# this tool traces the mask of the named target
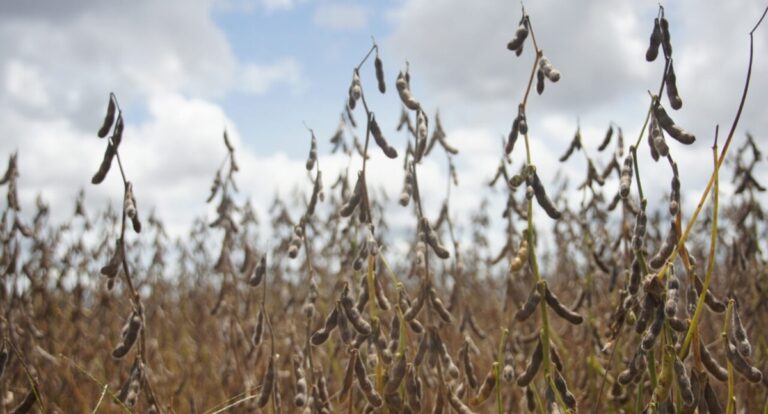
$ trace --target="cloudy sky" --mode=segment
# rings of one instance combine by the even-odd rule
[[[28,207],[40,191],[61,218],[70,215],[78,189],[85,188],[91,212],[101,207],[106,199],[120,200],[119,174],[112,173],[101,187],[89,184],[104,151],[104,142],[96,138],[110,91],[116,92],[127,122],[121,152],[142,208],[155,207],[172,231],[179,235],[195,216],[206,214],[205,200],[212,177],[225,153],[220,134],[227,127],[239,153],[242,196],[251,197],[263,215],[274,193],[288,194],[294,185],[308,186],[303,166],[310,140],[304,124],[316,130],[324,169],[344,168],[346,159],[331,156],[328,140],[338,125],[352,71],[375,39],[380,46],[390,92],[383,96],[376,93],[372,67],[363,69],[363,85],[387,137],[402,151],[407,137],[394,132],[401,107],[393,86],[397,72],[409,61],[413,92],[431,115],[439,108],[449,141],[462,151],[457,160],[461,182],[452,204],[458,215],[476,207],[482,193],[502,203],[503,197],[483,188],[499,162],[502,135],[506,135],[525,87],[533,58],[530,43],[520,58],[505,49],[520,19],[520,3],[500,0],[467,1],[231,0],[42,1],[3,2],[0,6],[0,157],[19,150],[21,197]],[[638,135],[649,101],[647,90],[657,90],[663,66],[661,60],[648,64],[644,58],[657,2],[538,0],[526,5],[541,49],[562,74],[559,84],[549,84],[543,96],[531,96],[528,112],[534,159],[547,183],[560,171],[577,182],[587,168],[581,155],[564,165],[557,162],[580,122],[586,151],[604,166],[607,155],[596,150],[610,121],[622,126],[627,143]],[[684,0],[668,5],[678,84],[685,106],[672,114],[676,121],[699,137],[691,147],[670,143],[681,170],[686,207],[696,203],[710,171],[710,149],[716,123],[727,131],[736,110],[746,71],[749,32],[766,6],[765,0]],[[748,130],[764,145],[768,139],[768,26],[756,33],[753,83],[734,145],[741,145]],[[392,196],[392,210],[402,182],[401,163],[377,156],[372,160],[373,180]],[[428,207],[436,214],[445,189],[445,166],[437,158],[422,166]],[[644,145],[641,155],[649,193],[660,196],[670,187],[668,167],[655,168]],[[519,165],[523,153],[517,150],[513,161]]]

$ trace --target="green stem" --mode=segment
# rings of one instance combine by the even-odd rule
[[[717,145],[715,144],[712,149],[715,162],[712,219],[710,249],[705,278],[703,285],[702,291],[699,296],[694,314],[682,346],[679,352],[680,358],[685,358],[689,350],[690,345],[695,332],[697,332],[698,326],[705,302],[705,298],[711,282],[714,267],[718,230],[719,191],[719,177],[717,165]]]
[[[734,378],[734,373],[733,366],[730,359],[726,359],[727,364],[728,380],[727,382],[728,386],[728,395],[726,403],[726,414],[733,414],[736,408],[735,405]],[[729,322],[731,318],[731,313],[733,312],[734,300],[730,299],[727,306],[722,334],[723,341],[725,342],[725,346],[729,346],[728,342],[727,333],[729,329]]]
[[[506,343],[508,338],[509,330],[505,328],[502,332],[502,336],[499,345],[498,353],[497,358],[497,365],[495,366],[496,386],[496,396],[497,408],[498,414],[503,414],[503,405],[501,389],[502,389],[501,380],[501,370],[505,353],[505,349]]]

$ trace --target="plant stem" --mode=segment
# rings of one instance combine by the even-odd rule
[[[503,405],[501,389],[502,388],[501,381],[501,369],[504,357],[507,340],[508,338],[509,330],[505,328],[502,332],[497,358],[497,363],[495,367],[496,387],[496,396],[497,408],[498,414],[503,414]]]
[[[726,414],[733,414],[736,409],[735,405],[734,386],[734,373],[733,366],[730,360],[726,358],[728,377],[728,395],[726,403]],[[727,305],[722,333],[721,334],[723,341],[725,342],[725,346],[729,346],[728,342],[727,333],[729,329],[729,324],[733,310],[734,300],[730,299]]]
[[[699,322],[703,309],[706,295],[707,295],[711,281],[714,268],[718,231],[719,192],[719,178],[717,162],[717,143],[712,148],[715,167],[714,176],[714,182],[713,205],[711,231],[710,249],[705,278],[690,325],[679,353],[680,357],[684,358],[687,354],[695,332],[697,332]]]

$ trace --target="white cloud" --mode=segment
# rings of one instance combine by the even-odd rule
[[[547,84],[543,97],[531,93],[527,109],[533,159],[546,183],[560,170],[569,179],[572,193],[587,169],[582,154],[576,154],[564,165],[556,160],[565,151],[580,121],[587,154],[603,166],[610,160],[606,153],[598,153],[596,149],[611,120],[623,127],[626,147],[636,140],[649,104],[647,91],[658,89],[663,61],[648,63],[643,59],[657,5],[620,1],[603,1],[573,4],[545,0],[526,5],[539,46],[563,75],[558,84]],[[441,2],[416,0],[402,3],[389,15],[395,30],[385,43],[385,50],[397,60],[410,62],[412,90],[426,106],[440,105],[444,123],[456,125],[459,130],[483,129],[496,147],[495,159],[499,160],[498,136],[507,133],[528,81],[533,57],[530,37],[520,58],[504,47],[514,32],[521,14],[519,4],[496,0],[477,3],[468,9],[460,0]],[[710,149],[716,122],[721,125],[721,143],[738,105],[747,65],[748,39],[746,35],[759,17],[765,5],[762,1],[754,0],[739,6],[712,1],[675,3],[667,6],[667,16],[670,21],[678,85],[685,104],[680,111],[672,111],[671,115],[680,125],[696,134],[698,141],[689,147],[670,141],[672,153],[680,167],[685,191],[694,193],[703,187],[711,172]],[[751,90],[733,145],[742,145],[745,132],[750,130],[763,139],[768,132],[768,97],[760,92],[768,87],[768,60],[768,44],[763,26],[755,37],[755,62]],[[640,149],[641,169],[646,175],[643,184],[653,203],[669,191],[670,172],[668,166],[650,161],[646,142],[643,138]],[[492,175],[498,160],[485,166],[488,176]],[[514,159],[521,162],[522,143],[518,143]],[[443,28],[437,36],[434,27]]]
[[[268,72],[270,76],[260,82],[251,81],[256,87],[246,88],[245,93],[261,94],[274,85],[295,85],[300,83],[301,71],[299,62],[287,56],[272,62],[249,62],[235,56],[224,32],[212,19],[210,0],[174,0],[163,2],[143,0],[126,4],[118,3],[74,4],[61,17],[45,14],[43,7],[28,9],[20,6],[5,13],[0,22],[0,47],[4,52],[0,58],[0,72],[6,84],[0,92],[0,101],[10,105],[19,100],[18,88],[25,87],[24,99],[36,103],[36,110],[40,116],[63,115],[76,120],[78,126],[85,129],[97,125],[107,92],[114,91],[126,106],[141,105],[152,95],[180,93],[209,98],[219,98],[240,87],[243,74],[251,73],[256,69]]]
[[[225,153],[220,134],[225,126],[239,153],[241,192],[264,210],[276,191],[287,198],[296,184],[305,195],[310,192],[303,161],[280,154],[261,154],[245,145],[234,123],[215,100],[235,89],[259,95],[279,87],[300,91],[305,82],[298,59],[286,57],[266,62],[250,62],[235,56],[222,30],[211,20],[208,0],[159,2],[145,0],[128,4],[92,2],[90,8],[64,7],[48,12],[19,7],[0,16],[0,137],[0,155],[19,149],[22,198],[28,207],[39,190],[59,214],[69,214],[79,187],[86,187],[90,211],[96,211],[109,200],[117,204],[121,196],[117,170],[111,172],[105,183],[94,188],[89,182],[103,154],[105,142],[93,136],[103,116],[107,91],[114,90],[126,110],[127,122],[123,152],[126,169],[135,186],[141,209],[154,206],[174,234],[182,234],[193,217],[206,211],[204,201],[214,173]],[[452,191],[452,208],[461,223],[478,205],[501,157],[500,136],[506,135],[530,70],[531,50],[519,59],[504,48],[520,14],[517,4],[492,0],[468,7],[456,0],[437,2],[416,0],[402,3],[392,18],[396,31],[382,46],[390,69],[409,59],[414,93],[429,108],[440,106],[449,141],[458,148],[459,188]],[[568,5],[546,1],[528,5],[539,43],[564,76],[558,85],[549,84],[543,96],[532,95],[529,103],[530,145],[545,184],[549,186],[558,170],[571,181],[570,199],[579,200],[575,187],[587,168],[582,155],[577,153],[567,164],[558,163],[580,120],[586,152],[604,165],[608,156],[595,150],[610,120],[624,126],[625,146],[636,139],[647,105],[646,90],[658,86],[659,63],[647,64],[643,57],[654,6],[622,2]],[[754,22],[756,9],[700,7],[686,3],[679,7],[691,13],[684,16],[670,8],[679,86],[686,105],[672,116],[700,138],[692,148],[670,143],[683,173],[684,200],[697,200],[709,171],[709,143],[715,122],[721,122],[721,137],[736,108],[746,64],[746,32]],[[760,143],[765,141],[768,113],[765,95],[768,48],[762,35],[757,37],[753,86],[734,146],[739,144],[745,129],[753,130]],[[412,226],[413,218],[395,202],[403,180],[401,160],[386,160],[373,148],[371,186],[384,188],[390,197],[391,222]],[[362,5],[341,3],[318,5],[313,20],[320,27],[350,30],[368,27],[368,13]],[[446,191],[447,169],[439,152],[418,168],[427,214],[436,217]],[[658,196],[669,190],[669,171],[649,161],[645,145],[641,152],[645,191]],[[345,157],[324,155],[321,142],[321,160],[327,183],[348,164]],[[267,10],[284,10],[296,5],[290,0],[233,1],[234,7],[248,7],[257,1]],[[524,144],[520,141],[513,155],[513,171],[523,163]],[[498,194],[488,214],[497,218],[505,198]],[[359,158],[353,159],[351,169],[359,168]]]
[[[31,67],[23,62],[12,60],[7,64],[5,76],[5,87],[12,100],[24,105],[35,107],[42,107],[46,106],[49,100],[45,85],[39,70],[35,67]]]
[[[368,27],[368,10],[364,7],[358,4],[346,3],[322,3],[317,6],[313,18],[313,23],[318,27],[335,30],[359,30]]]
[[[103,185],[91,186],[90,179],[101,161],[106,142],[95,137],[95,132],[102,121],[108,93],[115,92],[125,113],[126,127],[121,151],[129,179],[133,180],[140,207],[157,206],[159,215],[180,231],[185,230],[192,217],[205,211],[204,202],[210,181],[224,153],[221,134],[226,125],[232,138],[241,147],[236,126],[215,101],[236,89],[249,94],[263,94],[279,86],[298,91],[302,85],[302,71],[298,60],[289,57],[263,62],[252,62],[235,56],[222,28],[218,27],[211,15],[212,2],[208,0],[135,1],[130,4],[83,1],[62,8],[50,1],[50,8],[15,3],[5,9],[0,19],[0,130],[0,153],[4,157],[18,148],[21,179],[19,189],[27,209],[39,191],[51,204],[55,217],[62,218],[71,214],[75,196],[81,187],[85,187],[90,211],[99,210],[108,200],[119,203],[121,192],[116,164]]]
[[[260,3],[267,11],[284,10],[288,10],[293,8],[297,2],[296,0],[261,0]]]
[[[242,80],[239,85],[241,90],[248,93],[259,94],[263,94],[276,85],[284,84],[290,87],[294,90],[299,90],[302,86],[303,81],[301,66],[293,59],[285,59],[269,65],[246,64],[241,67],[240,76]]]

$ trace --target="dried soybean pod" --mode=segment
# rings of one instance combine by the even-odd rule
[[[384,136],[376,120],[374,115],[371,115],[370,130],[373,136],[376,143],[382,150],[386,156],[392,159],[397,158],[398,154],[395,148],[389,145]]]
[[[403,104],[408,108],[417,112],[420,108],[420,103],[414,98],[410,89],[408,77],[409,76],[401,71],[398,76],[396,83],[396,88],[398,91],[399,96]]]
[[[752,383],[758,383],[762,381],[762,372],[755,367],[750,365],[739,353],[736,345],[728,341],[726,348],[726,356],[731,362],[734,368],[743,376]]]
[[[536,74],[537,78],[536,91],[540,96],[543,92],[545,88],[545,76],[542,70],[539,68]]]
[[[651,116],[651,122],[648,137],[651,150],[654,161],[658,161],[659,157],[666,157],[669,153],[669,148],[664,138],[664,136],[655,117]]]
[[[413,332],[417,334],[422,334],[425,330],[423,326],[418,320],[414,319],[410,321],[407,321],[408,325],[408,326],[411,330]]]
[[[533,412],[536,410],[536,403],[534,395],[530,387],[526,387],[525,396],[526,394],[526,406],[528,410],[528,411]]]
[[[111,139],[112,143],[116,149],[118,148],[121,142],[124,128],[124,122],[122,116],[118,115],[116,122],[115,120],[115,125]]]
[[[112,144],[113,143],[109,143],[106,150],[101,164],[98,170],[92,178],[91,182],[95,185],[100,184],[104,179],[109,171],[111,166],[112,160],[115,154],[115,150]]]
[[[135,215],[131,218],[131,222],[133,230],[137,233],[141,233],[142,225],[138,214],[138,210],[135,211],[137,211]],[[133,202],[134,206],[136,205],[136,201],[133,197]]]
[[[339,308],[339,318],[337,326],[339,331],[339,335],[341,339],[344,344],[350,345],[354,338],[354,332],[350,328],[346,317],[339,301],[336,302],[336,307]]]
[[[690,379],[682,361],[680,359],[675,352],[674,368],[676,376],[676,380],[683,400],[686,406],[691,406],[694,402],[694,396]]]
[[[553,66],[547,57],[542,56],[539,61],[539,65],[542,71],[546,78],[553,82],[558,82],[561,76],[560,72],[556,69]]]
[[[515,377],[514,361],[514,357],[511,350],[510,342],[508,340],[506,344],[506,349],[504,361],[504,365],[502,369],[501,376],[502,380],[506,383],[512,383]]]
[[[374,390],[373,384],[370,379],[366,377],[360,378],[362,377],[358,376],[358,386],[363,392],[368,402],[372,407],[377,408],[382,406],[384,402],[380,395]],[[362,363],[359,364],[362,365]]]
[[[537,373],[541,364],[543,355],[541,341],[539,340],[535,349],[531,357],[531,359],[524,372],[517,378],[517,382],[518,386],[524,387],[528,385],[533,379]]]
[[[134,200],[132,183],[128,181],[125,185],[124,200],[124,211],[126,216],[132,219],[136,216],[137,212]]]
[[[475,334],[477,337],[481,339],[481,340],[486,338],[487,336],[486,332],[482,330],[471,312],[468,312],[467,322],[468,322],[471,329]]]
[[[564,162],[568,160],[568,159],[572,154],[576,148],[575,141],[572,141],[566,151],[559,159],[560,162]]]
[[[29,412],[32,408],[37,400],[35,394],[34,389],[30,389],[27,393],[24,398],[11,412],[11,414],[25,414]]]
[[[104,275],[111,279],[112,278],[116,277],[121,267],[124,257],[124,251],[121,240],[117,238],[116,242],[116,246],[112,256],[109,262],[105,266],[101,268],[100,272]]]
[[[559,370],[554,370],[554,383],[557,390],[566,406],[571,410],[575,409],[577,401],[574,395],[568,390],[567,385]]]
[[[338,320],[338,312],[337,307],[334,307],[328,315],[326,319],[323,327],[311,335],[310,341],[313,345],[317,346],[322,344],[328,339],[330,335],[333,330],[337,326]]]
[[[429,291],[429,297],[432,308],[438,315],[442,321],[450,325],[452,322],[452,317],[450,313],[445,306],[440,298],[438,297],[433,287]]]
[[[473,411],[470,410],[452,390],[448,390],[448,400],[452,408],[460,414],[473,414]]]
[[[645,333],[642,338],[641,343],[641,349],[645,352],[649,352],[653,347],[656,341],[656,340],[662,329],[664,324],[664,306],[657,306],[655,318],[653,322],[649,328]]]
[[[9,354],[7,350],[8,349],[3,348],[1,349],[0,350],[0,377],[1,379],[3,375],[9,359]]]
[[[410,321],[414,319],[418,315],[422,308],[424,304],[426,297],[427,289],[423,286],[422,286],[415,300],[411,304],[404,314],[403,317],[405,321]]]
[[[520,134],[524,134],[523,135],[527,134],[528,130],[527,119],[524,110],[524,109],[523,105],[519,106],[518,119],[518,126]]]
[[[562,214],[554,205],[547,195],[543,185],[540,180],[535,170],[532,175],[528,177],[532,177],[530,185],[533,187],[534,194],[538,203],[545,211],[549,217],[555,220],[560,218]]]
[[[708,409],[710,414],[722,414],[723,410],[718,398],[716,394],[709,383],[710,382],[706,382],[704,389],[704,397]]]
[[[307,385],[305,376],[303,374],[303,370],[298,368],[297,373],[298,379],[296,383],[295,389],[294,404],[297,407],[304,407],[307,403]]]
[[[470,388],[475,389],[478,387],[478,380],[475,374],[474,370],[469,354],[469,343],[465,341],[462,347],[459,352],[458,358]]]
[[[687,320],[683,320],[673,317],[672,318],[668,318],[667,320],[669,324],[672,329],[678,332],[684,333],[687,332],[689,325]]]
[[[649,148],[652,159],[656,162],[660,159],[660,155],[655,145],[654,144],[652,133],[653,118],[652,116],[651,127],[648,132],[647,137],[647,139]]]
[[[505,145],[505,150],[506,154],[510,154],[512,151],[517,140],[519,133],[519,119],[517,116],[513,121],[510,133],[509,133],[507,141]]]
[[[705,304],[708,306],[710,310],[716,313],[722,313],[726,311],[726,306],[724,303],[714,296],[714,295],[709,288],[706,293],[705,300]],[[694,279],[694,285],[698,295],[700,295],[703,289],[703,284],[700,278],[696,275]]]
[[[385,294],[378,277],[376,277],[374,285],[374,290],[376,303],[380,310],[386,311],[390,309],[391,305]]]
[[[547,304],[561,317],[572,324],[577,325],[583,323],[583,317],[579,314],[565,307],[544,283],[543,287]]]
[[[402,381],[405,376],[406,371],[407,361],[406,357],[404,353],[398,353],[394,364],[389,374],[388,380],[385,385],[384,390],[384,394],[387,395],[397,393],[399,387]]]
[[[355,186],[352,194],[348,200],[344,203],[339,211],[340,217],[347,217],[351,216],[360,202],[362,198],[362,172],[359,172]]]
[[[630,363],[629,367],[618,374],[616,384],[622,385],[626,385],[630,383],[638,374],[633,368],[632,364]]]
[[[114,122],[115,118],[115,114],[116,106],[111,94],[110,95],[107,110],[103,123],[99,130],[97,134],[99,138],[104,138],[108,133]]]
[[[254,333],[252,336],[252,342],[254,346],[259,346],[261,342],[263,337],[264,325],[264,312],[262,307],[259,312],[257,317],[257,321],[256,325],[254,329]]]
[[[641,210],[639,214],[636,216],[636,220],[631,241],[631,247],[636,253],[641,251],[643,249],[644,239],[646,234],[647,226],[647,216],[645,210]]]
[[[679,94],[676,83],[676,76],[674,71],[673,62],[671,59],[669,63],[669,68],[665,78],[665,82],[667,90],[667,96],[669,100],[671,107],[676,110],[680,109],[682,106],[682,100]]]
[[[358,71],[356,68],[353,72],[353,77],[349,89],[348,107],[354,111],[356,105],[356,101],[359,100],[362,94],[362,89]]]
[[[622,199],[626,200],[629,195],[632,181],[633,169],[633,159],[630,153],[624,160],[620,175],[620,188],[619,193]]]
[[[723,367],[715,360],[713,355],[709,351],[707,347],[699,340],[699,348],[702,362],[704,366],[710,374],[718,380],[722,382],[727,381],[728,377],[727,370]]]
[[[305,166],[306,170],[311,171],[314,167],[315,163],[317,159],[317,145],[316,138],[313,131],[311,133],[311,143],[310,150],[307,161],[306,160]]]
[[[266,269],[267,265],[266,260],[266,254],[262,256],[252,276],[249,280],[249,284],[253,287],[257,287],[261,282],[266,273]]]
[[[421,412],[421,383],[414,365],[410,363],[407,366],[407,370],[405,382],[405,389],[409,407],[413,413],[417,413]]]
[[[671,187],[669,207],[670,214],[673,216],[677,215],[679,211],[680,201],[680,182],[676,163],[672,164],[673,173],[673,177],[671,181]]]
[[[366,336],[370,335],[373,331],[370,323],[366,321],[355,307],[352,301],[352,299],[347,296],[343,296],[341,300],[344,312],[348,320],[359,334]]]
[[[275,376],[274,355],[270,355],[268,365],[263,377],[261,389],[260,394],[257,400],[257,404],[259,408],[263,408],[267,404],[269,400],[275,385]]]
[[[736,343],[739,354],[746,358],[751,355],[751,345],[747,337],[746,331],[743,326],[740,316],[736,307],[734,306],[732,314],[731,325],[731,335]]]
[[[562,361],[559,354],[556,349],[556,347],[554,343],[550,342],[550,354],[551,360],[557,369],[558,370],[562,371],[563,370],[563,366]]]
[[[695,142],[695,136],[674,123],[674,122],[661,105],[657,102],[654,106],[654,117],[658,120],[659,124],[668,134],[679,142],[683,144],[689,145]]]
[[[662,41],[662,33],[659,20],[658,18],[654,18],[654,26],[650,37],[649,46],[646,52],[646,60],[649,62],[654,61],[658,55],[659,47]]]
[[[383,94],[386,92],[386,86],[384,76],[383,65],[382,61],[378,55],[378,48],[377,53],[374,61],[375,71],[379,91]]]
[[[677,238],[676,226],[672,221],[669,231],[665,240],[660,247],[659,251],[652,257],[649,263],[654,269],[659,269],[669,257],[673,251],[676,246],[678,237]]]
[[[441,244],[438,238],[436,233],[430,224],[426,217],[421,217],[420,224],[421,230],[424,235],[426,243],[430,246],[437,256],[443,259],[447,259],[450,255],[449,251]]]
[[[122,333],[122,339],[120,344],[112,351],[112,357],[118,359],[124,357],[130,350],[136,341],[141,327],[141,318],[139,314],[133,311],[123,328]]]
[[[497,385],[497,379],[495,373],[498,367],[498,362],[494,362],[488,372],[477,394],[470,400],[470,405],[475,406],[480,405],[490,397],[492,392]]]
[[[541,299],[541,295],[538,288],[534,286],[530,293],[526,302],[515,314],[515,319],[520,322],[527,320],[533,313],[538,305]]]
[[[441,362],[445,368],[449,376],[455,380],[459,378],[460,374],[459,368],[455,364],[448,351],[446,344],[442,342],[439,336],[435,327],[433,327],[432,333],[434,344],[440,348],[436,352],[441,360]]]
[[[650,322],[651,318],[654,314],[656,307],[661,305],[649,294],[645,294],[643,303],[640,315],[636,322],[635,329],[637,333],[642,333],[646,328]]]
[[[671,41],[669,30],[669,24],[667,20],[662,14],[660,21],[660,28],[662,37],[661,38],[661,45],[665,54],[667,58],[671,58],[672,54],[672,50]]]
[[[599,146],[597,150],[601,152],[606,149],[609,144],[610,144],[612,136],[614,131],[612,125],[609,125],[609,129],[607,131],[603,141],[602,142]]]
[[[522,48],[524,42],[527,38],[529,31],[527,25],[527,16],[523,15],[522,19],[518,27],[512,40],[508,42],[507,46],[508,50],[512,51],[516,51]]]

